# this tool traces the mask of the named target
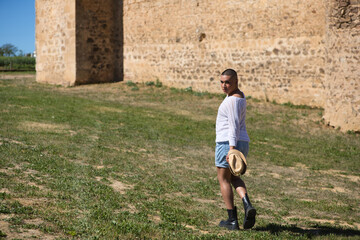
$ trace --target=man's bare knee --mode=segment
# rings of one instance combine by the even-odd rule
[[[231,179],[231,184],[232,184],[234,188],[241,187],[245,187],[245,183],[244,182],[240,177],[236,176],[233,176],[232,174]]]

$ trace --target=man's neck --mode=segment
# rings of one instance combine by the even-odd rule
[[[237,88],[235,89],[227,95],[230,96],[231,96],[235,94],[240,94],[241,96],[241,92],[239,88]]]

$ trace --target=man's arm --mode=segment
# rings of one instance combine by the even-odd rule
[[[229,154],[227,154],[226,159],[226,160],[229,164]],[[230,146],[230,150],[235,149],[235,146]]]
[[[238,128],[237,130],[239,123],[239,117],[237,111],[237,103],[234,99],[229,105],[228,112],[229,131],[229,140],[230,150],[235,149],[236,143],[236,135]],[[228,154],[226,158],[226,159],[228,163]]]

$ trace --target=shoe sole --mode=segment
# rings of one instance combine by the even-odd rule
[[[239,230],[240,229],[238,225],[237,226],[225,227],[229,230]]]
[[[253,208],[251,209],[247,212],[247,217],[245,218],[243,227],[244,229],[248,229],[252,228],[255,224],[256,218],[255,220],[256,214],[256,209]]]
[[[239,230],[240,229],[238,224],[230,225],[220,225],[219,223],[219,227],[225,228],[229,230]]]

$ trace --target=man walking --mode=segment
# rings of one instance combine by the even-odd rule
[[[238,80],[236,71],[232,69],[226,69],[221,75],[220,79],[222,91],[227,94],[227,95],[219,107],[216,122],[216,139],[215,160],[215,164],[217,168],[217,175],[220,186],[221,193],[228,213],[228,219],[220,222],[219,226],[224,227],[231,230],[235,230],[239,229],[236,206],[234,204],[234,198],[232,186],[242,199],[244,207],[245,215],[243,226],[244,229],[249,229],[253,227],[255,223],[256,210],[251,204],[249,199],[244,181],[240,177],[232,175],[229,169],[228,158],[228,152],[232,149],[236,149],[242,152],[246,158],[249,150],[249,142],[250,140],[246,130],[245,120],[246,114],[246,99],[244,94],[238,87]]]

